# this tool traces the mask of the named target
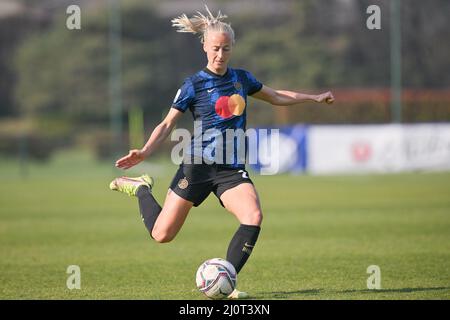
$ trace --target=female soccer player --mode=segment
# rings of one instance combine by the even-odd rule
[[[199,13],[189,19],[185,14],[171,21],[178,32],[188,32],[200,35],[208,63],[204,69],[187,78],[177,93],[167,116],[153,131],[150,137],[142,149],[130,150],[129,154],[116,161],[116,168],[127,169],[136,165],[152,154],[170,134],[180,116],[188,109],[192,112],[195,120],[201,122],[199,129],[203,133],[210,129],[214,129],[225,137],[225,129],[245,129],[246,124],[247,96],[251,96],[277,106],[288,106],[307,101],[332,103],[335,99],[330,91],[316,96],[291,91],[275,90],[261,83],[248,71],[228,67],[235,39],[233,30],[229,24],[221,21],[228,17],[219,13],[214,17],[206,7],[207,15]],[[159,243],[169,242],[175,237],[181,228],[191,208],[200,205],[212,191],[217,197],[222,205],[236,217],[240,224],[229,245],[226,258],[239,272],[245,264],[257,241],[263,216],[257,192],[245,169],[245,164],[230,161],[223,163],[219,162],[211,163],[202,158],[198,164],[194,158],[199,155],[204,155],[209,141],[203,141],[194,148],[195,137],[192,137],[192,150],[201,147],[200,153],[193,152],[192,163],[182,163],[172,181],[162,208],[151,194],[153,179],[146,175],[135,178],[123,177],[117,178],[111,182],[110,188],[133,196],[137,196],[142,219],[152,238]],[[228,297],[232,299],[246,298],[248,294],[236,290]],[[225,148],[230,145],[228,141],[223,144]]]

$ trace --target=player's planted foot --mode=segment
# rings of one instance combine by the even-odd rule
[[[228,296],[228,299],[245,299],[249,298],[249,294],[245,292],[240,291],[236,289],[234,289],[232,293]]]
[[[137,189],[141,186],[147,186],[150,190],[153,186],[154,182],[152,178],[146,174],[139,177],[131,177],[125,177],[125,176],[114,179],[110,184],[110,189],[128,194],[130,196],[136,196]]]

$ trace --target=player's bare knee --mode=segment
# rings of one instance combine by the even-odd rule
[[[262,223],[263,219],[263,215],[261,211],[258,211],[257,217],[257,221],[256,225],[260,226]]]
[[[152,233],[152,237],[156,242],[161,243],[167,243],[173,240],[174,236],[167,232],[164,231],[160,232],[162,231],[153,230]]]
[[[261,210],[254,210],[248,217],[249,223],[247,224],[254,225],[261,225],[263,218],[263,216]]]

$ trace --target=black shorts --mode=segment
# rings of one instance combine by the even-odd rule
[[[193,202],[194,206],[198,206],[213,192],[219,200],[223,207],[223,203],[220,201],[220,197],[225,191],[243,183],[253,183],[249,177],[247,172],[245,169],[233,168],[215,164],[181,164],[172,181],[170,188],[171,190],[184,199]]]

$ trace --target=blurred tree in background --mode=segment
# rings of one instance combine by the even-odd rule
[[[109,121],[109,106],[108,87],[110,58],[108,40],[108,11],[104,9],[90,12],[83,16],[83,31],[72,31],[65,28],[65,17],[57,21],[54,28],[36,34],[25,42],[17,51],[16,64],[20,80],[17,85],[16,98],[22,108],[23,114],[35,117],[46,116],[65,118],[78,125],[92,123],[96,124]],[[180,64],[173,60],[173,53],[182,51],[189,45],[188,41],[180,42],[170,41],[170,24],[154,14],[151,9],[144,7],[124,7],[122,11],[122,86],[125,109],[137,104],[147,110],[151,117],[160,120],[163,106],[167,108],[181,78],[173,78],[180,73]]]

